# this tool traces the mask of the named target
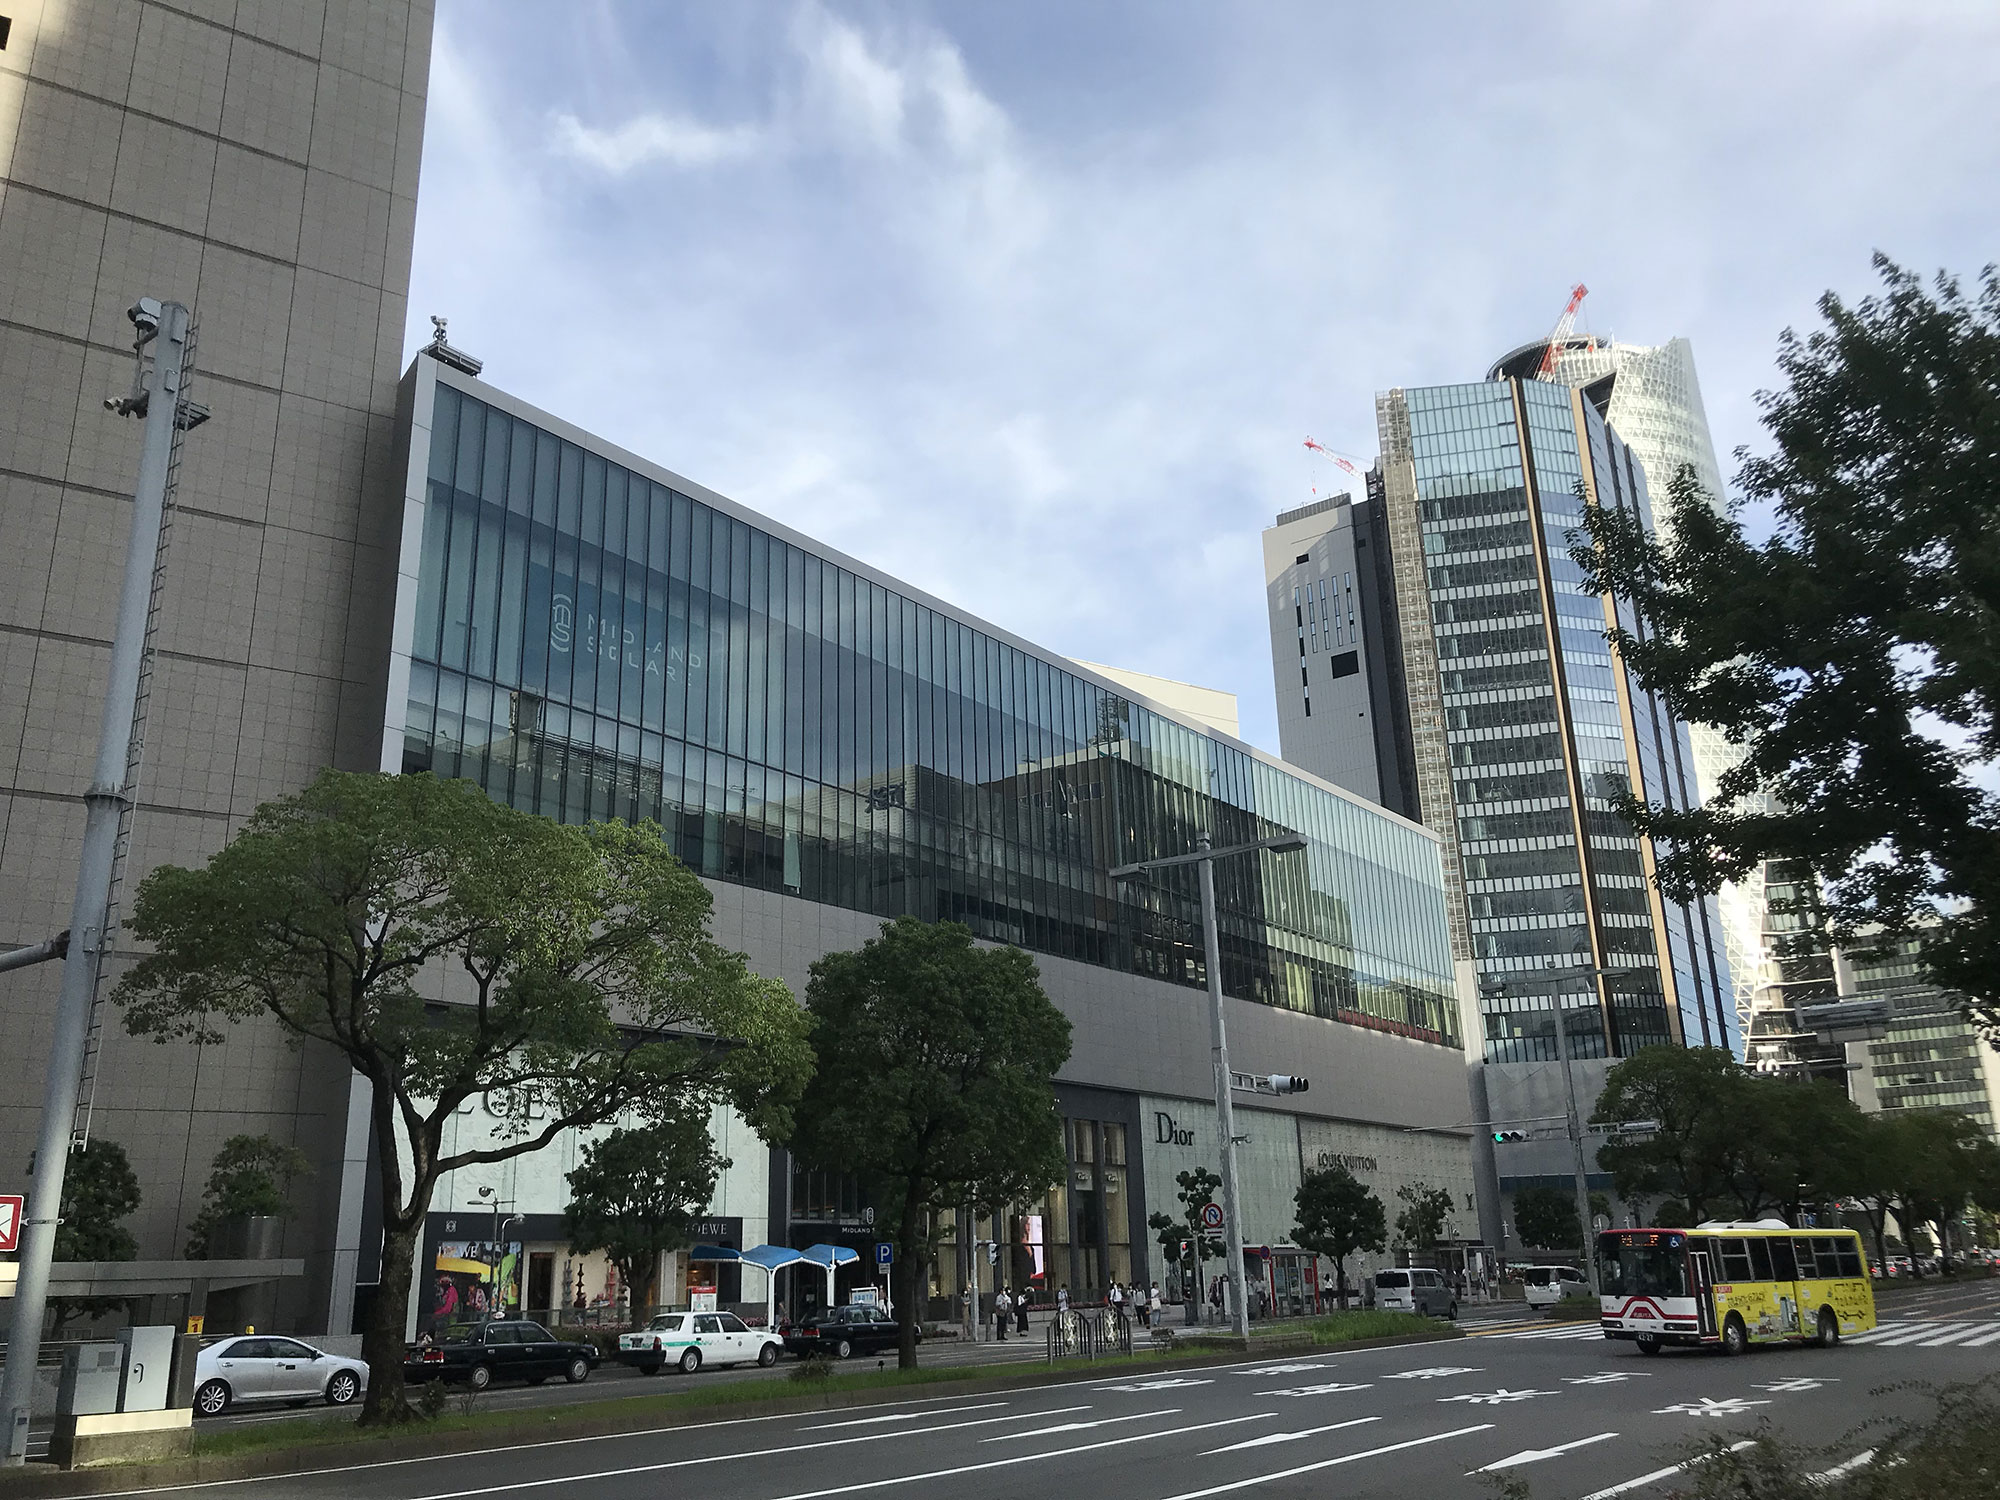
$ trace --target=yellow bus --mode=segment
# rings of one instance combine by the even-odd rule
[[[1830,1348],[1843,1336],[1876,1326],[1874,1299],[1858,1233],[1851,1230],[1796,1229],[1775,1218],[1750,1222],[1708,1221],[1692,1229],[1613,1230],[1597,1237],[1602,1329],[1606,1338],[1633,1340],[1643,1353],[1654,1354],[1669,1345],[1712,1346],[1737,1355],[1754,1343],[1811,1342]]]

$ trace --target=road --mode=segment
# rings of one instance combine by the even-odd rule
[[[704,1500],[822,1500],[948,1489],[954,1500],[1004,1500],[1037,1491],[1090,1495],[1091,1500],[1206,1500],[1214,1495],[1491,1497],[1491,1474],[1516,1471],[1542,1500],[1662,1496],[1689,1444],[1712,1434],[1740,1441],[1761,1421],[1829,1447],[1829,1468],[1866,1444],[1843,1435],[1869,1417],[1924,1408],[1917,1393],[1879,1389],[1902,1381],[1968,1378],[2000,1372],[2000,1305],[1953,1292],[1899,1301],[1881,1328],[1832,1349],[1759,1348],[1739,1360],[1690,1350],[1648,1358],[1589,1327],[1493,1326],[1470,1339],[1258,1361],[1221,1360],[1154,1373],[808,1415],[720,1420],[704,1425],[206,1485],[148,1492],[189,1497],[226,1490],[230,1500],[464,1500],[503,1495],[565,1500],[652,1500],[664,1493],[700,1493]]]

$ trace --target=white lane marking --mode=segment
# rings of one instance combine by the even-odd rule
[[[1192,1379],[1172,1377],[1096,1387],[1099,1391],[1143,1392],[1199,1386],[1215,1383],[1210,1379]]]
[[[1479,1337],[1514,1340],[1571,1340],[1597,1338],[1602,1337],[1602,1327],[1594,1325],[1579,1327],[1561,1327],[1554,1329],[1539,1329],[1526,1331],[1473,1335]]]
[[[1082,1430],[1131,1421],[1176,1414],[1183,1410],[1179,1407],[1086,1421],[1077,1421],[1015,1433],[997,1435],[980,1440],[986,1443],[1047,1437],[1055,1434]]]
[[[1597,1385],[1621,1383],[1631,1378],[1652,1378],[1652,1372],[1638,1371],[1620,1371],[1618,1372],[1599,1372],[1593,1375],[1574,1377],[1564,1377],[1564,1383],[1572,1385]]]
[[[1540,1461],[1559,1456],[1567,1452],[1618,1437],[1617,1432],[1606,1432],[1546,1448],[1525,1450],[1468,1472],[1468,1475],[1496,1471],[1503,1468]]]
[[[939,1479],[1146,1441],[1160,1437],[1193,1432],[1270,1418],[1276,1414],[1266,1412],[1107,1440],[1073,1447],[1039,1452],[940,1470],[794,1493],[773,1500],[821,1500],[825,1497]],[[444,1497],[428,1497],[428,1500],[444,1500]]]
[[[1823,1485],[1865,1466],[1872,1462],[1876,1455],[1876,1450],[1871,1448],[1861,1452],[1827,1470],[1808,1475],[1808,1483]]]
[[[1874,1329],[1846,1336],[1845,1342],[1856,1344],[1864,1344],[1886,1342],[1892,1340],[1900,1341],[1907,1337],[1919,1337],[1939,1330],[1943,1325],[1926,1322],[1919,1324],[1880,1324]]]
[[[1693,1465],[1706,1461],[1709,1455],[1701,1455],[1682,1463],[1664,1468],[1583,1496],[1581,1500],[1610,1500],[1614,1497],[1648,1485],[1682,1472]],[[1737,1452],[1754,1445],[1754,1440],[1745,1440],[1731,1445],[1727,1452]]]
[[[805,1452],[816,1452],[829,1448],[1028,1419],[1053,1412],[1023,1413],[924,1427],[904,1428],[779,1447],[667,1461],[591,1473],[534,1480],[515,1480],[510,1483],[439,1493],[418,1500],[462,1500],[466,1497],[519,1491],[604,1478],[670,1470],[704,1464]],[[1087,1405],[1055,1409],[1059,1412],[1088,1410]]]
[[[1996,1330],[1968,1340],[1961,1347],[1981,1347],[2000,1340],[2000,1328]]]
[[[1981,1331],[1982,1325],[1970,1324],[1921,1341],[1921,1347],[1940,1347],[1967,1339]]]
[[[1798,1393],[1819,1389],[1825,1384],[1838,1382],[1838,1377],[1793,1377],[1771,1382],[1754,1384],[1753,1388],[1762,1389],[1772,1393]]]
[[[1405,1450],[1476,1433],[1491,1430],[1494,1423],[1465,1427],[1405,1441],[1225,1484],[1171,1496],[1166,1500],[1203,1500],[1207,1497],[1261,1485],[1393,1452]],[[788,1497],[788,1500],[803,1500],[803,1497]]]
[[[923,1412],[913,1412],[872,1416],[838,1422],[820,1424],[794,1429],[803,1432],[828,1430],[847,1427],[917,1420],[921,1420],[936,1414]],[[982,1403],[955,1408],[954,1411],[972,1411],[1002,1407],[1009,1404],[1003,1401]]]
[[[1240,1370],[1233,1372],[1240,1375],[1259,1376],[1274,1376],[1305,1372],[1332,1367],[1331,1362],[1323,1361],[1278,1364],[1264,1367]]]
[[[1265,1446],[1301,1440],[1321,1433],[1349,1428],[1379,1421],[1380,1417],[1370,1416],[1296,1431],[1273,1433],[1217,1449],[1205,1451],[1201,1456],[1235,1452]]]
[[[1891,1337],[1878,1337],[1870,1341],[1882,1347],[1892,1347],[1913,1344],[1933,1338],[1947,1331],[1946,1325],[1925,1325],[1914,1331],[1894,1330]]]

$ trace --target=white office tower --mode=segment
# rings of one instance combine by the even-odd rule
[[[1674,535],[1668,485],[1684,466],[1692,466],[1698,483],[1718,512],[1724,505],[1724,485],[1706,417],[1689,340],[1679,337],[1654,347],[1583,336],[1567,338],[1554,367],[1559,380],[1583,389],[1610,382],[1606,419],[1639,457],[1653,501],[1656,532],[1664,543]],[[1718,901],[1739,1015],[1746,1038],[1750,1033],[1749,1015],[1755,996],[1776,981],[1766,946],[1767,906],[1764,868],[1760,865],[1740,882],[1723,887]],[[1721,774],[1741,759],[1741,751],[1708,725],[1688,725],[1698,790],[1704,801],[1712,799]],[[1538,362],[1546,342],[1530,345]],[[1521,356],[1518,351],[1501,362],[1509,367]]]

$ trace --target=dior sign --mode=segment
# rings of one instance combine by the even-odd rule
[[[1194,1143],[1194,1131],[1178,1126],[1171,1115],[1164,1111],[1155,1111],[1156,1135],[1156,1143],[1189,1146]]]

